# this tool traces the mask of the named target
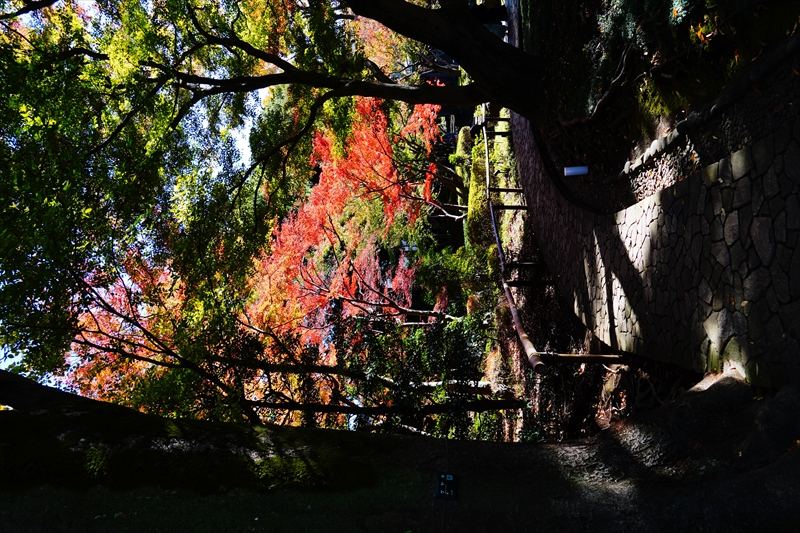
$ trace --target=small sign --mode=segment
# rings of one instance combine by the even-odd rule
[[[436,473],[436,482],[434,496],[441,499],[457,500],[457,484],[455,476],[452,473]]]
[[[571,176],[584,175],[588,174],[588,166],[574,166],[572,167],[564,167],[564,176]]]

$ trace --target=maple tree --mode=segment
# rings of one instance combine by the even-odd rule
[[[86,395],[104,398],[167,414],[209,417],[236,417],[231,408],[243,411],[252,421],[267,420],[298,423],[309,420],[309,412],[325,414],[325,425],[341,426],[348,422],[341,414],[401,415],[414,418],[421,427],[432,414],[452,411],[452,401],[434,401],[435,395],[460,383],[479,379],[475,364],[482,349],[477,338],[458,346],[472,346],[464,355],[471,364],[457,358],[451,344],[434,358],[430,347],[449,335],[474,337],[469,323],[450,326],[446,323],[461,320],[442,312],[448,301],[441,297],[433,310],[410,309],[414,268],[402,253],[389,269],[379,261],[379,248],[393,225],[405,227],[416,222],[423,207],[413,189],[425,190],[427,180],[384,180],[398,173],[387,128],[387,117],[379,102],[364,100],[346,153],[335,155],[333,134],[316,136],[314,157],[322,167],[320,182],[303,203],[278,226],[269,252],[263,253],[247,283],[257,298],[244,307],[219,300],[219,285],[234,291],[236,287],[218,275],[214,291],[188,276],[176,277],[175,264],[132,244],[105,279],[84,279],[85,291],[92,304],[81,314],[69,359],[73,364],[66,383]],[[398,379],[384,360],[388,353],[366,346],[385,343],[388,337],[394,344],[393,353],[402,359],[409,341],[425,347],[428,360],[451,360],[451,364],[438,369],[420,365],[414,378]],[[417,110],[402,120],[404,126],[392,140],[420,135],[432,142],[436,135],[434,110]],[[506,408],[516,404],[503,400],[463,400],[459,405],[476,410]],[[411,325],[424,326],[435,341],[384,330]],[[376,362],[388,368],[386,374],[371,380],[365,366]],[[409,397],[413,385],[442,377],[439,387],[426,386]],[[333,347],[342,338],[358,339],[344,352]],[[248,291],[240,285],[237,292],[242,303]],[[454,378],[448,374],[455,368],[465,373]],[[335,342],[330,340],[332,328],[339,328]],[[373,149],[376,140],[385,142],[381,149]],[[398,403],[393,399],[399,393],[407,401]],[[348,354],[341,365],[336,353]],[[209,305],[223,308],[212,311],[202,308]],[[425,321],[408,323],[409,316]],[[223,255],[218,247],[210,256]]]
[[[449,319],[446,294],[438,289],[436,309],[412,309],[411,290],[418,259],[397,252],[401,234],[407,236],[432,210],[459,217],[436,199],[437,186],[463,191],[430,156],[435,136],[435,108],[423,104],[476,104],[491,94],[480,80],[463,87],[388,83],[380,55],[366,57],[380,48],[396,63],[408,62],[389,22],[382,29],[382,46],[367,47],[351,24],[362,9],[358,2],[105,2],[67,2],[4,2],[0,19],[2,167],[0,222],[0,338],[7,354],[22,356],[19,370],[37,376],[70,376],[70,385],[90,394],[170,415],[274,420],[273,412],[335,413],[437,411],[452,409],[440,388],[403,405],[389,405],[391,395],[408,393],[388,375],[380,375],[383,392],[365,396],[363,383],[373,383],[361,357],[392,341],[401,355],[435,328],[444,328],[439,337],[478,334],[470,319]],[[336,340],[365,331],[373,346],[337,359]],[[317,244],[292,242],[315,219]],[[484,40],[484,29],[459,7],[457,14]],[[249,130],[249,158],[243,158],[236,137]],[[308,192],[314,165],[323,167],[319,184]],[[442,377],[420,366],[415,382]],[[423,326],[407,327],[408,316],[424,317]],[[449,7],[427,11],[435,22]]]
[[[411,307],[416,262],[402,252],[381,261],[381,251],[403,237],[410,239],[424,205],[418,200],[430,182],[425,172],[416,180],[398,179],[399,169],[393,150],[407,138],[421,136],[423,144],[432,143],[437,135],[434,109],[417,109],[400,120],[404,126],[395,134],[389,135],[388,113],[382,102],[366,99],[356,102],[360,117],[353,122],[352,135],[344,150],[337,151],[332,134],[315,136],[313,158],[321,167],[320,178],[307,200],[286,218],[276,230],[271,248],[257,263],[253,289],[255,299],[245,312],[248,329],[273,339],[291,337],[297,343],[291,351],[282,343],[251,365],[265,369],[299,363],[318,372],[315,386],[269,382],[254,404],[270,409],[285,409],[288,405],[305,412],[385,414],[399,412],[415,416],[450,409],[433,400],[437,388],[430,387],[414,396],[414,402],[397,405],[395,395],[416,388],[395,378],[398,368],[382,360],[387,356],[402,360],[408,344],[421,333],[407,333],[409,327],[426,329],[424,336],[464,335],[475,325],[446,313],[447,299],[441,294],[434,309],[415,309]],[[465,372],[460,381],[480,379],[475,364],[483,348],[475,338],[461,361],[449,347],[451,366],[437,369],[421,365],[403,367],[407,375],[416,372],[417,384],[436,379],[452,386],[460,380],[441,377],[457,367]],[[511,404],[488,401],[470,403],[473,409],[494,408]],[[384,366],[387,370],[370,380],[366,367]],[[389,342],[393,345],[392,357],[376,346]],[[427,353],[437,343],[427,339]]]

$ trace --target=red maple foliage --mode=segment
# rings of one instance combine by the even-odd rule
[[[411,309],[411,293],[416,267],[402,252],[391,265],[379,257],[391,224],[415,224],[425,207],[434,168],[427,162],[420,171],[396,152],[407,142],[414,142],[428,156],[438,135],[435,106],[419,106],[411,111],[401,127],[392,128],[387,107],[379,100],[358,99],[351,137],[344,150],[335,150],[332,133],[319,132],[314,136],[312,161],[321,167],[320,180],[307,197],[275,228],[269,248],[256,259],[247,304],[240,310],[241,338],[256,334],[260,352],[242,368],[242,356],[212,336],[213,309],[205,309],[188,299],[185,284],[167,264],[150,260],[132,246],[118,266],[113,279],[86,279],[86,292],[92,303],[81,316],[69,360],[73,367],[67,382],[85,395],[127,402],[130,385],[137,380],[180,368],[192,370],[228,398],[237,391],[248,400],[301,402],[310,398],[325,403],[340,395],[341,382],[326,374],[274,373],[269,365],[283,364],[333,367],[337,361],[332,336],[332,315],[403,323],[412,315],[424,320],[451,319],[439,309],[424,311]],[[205,361],[180,352],[205,341]],[[383,213],[377,224],[369,213]],[[295,339],[291,347],[281,339]]]
[[[395,154],[396,147],[405,140],[416,139],[430,153],[438,136],[435,106],[416,106],[403,127],[392,133],[387,111],[380,100],[361,98],[356,103],[357,119],[353,124],[351,137],[343,152],[336,150],[331,135],[318,131],[314,138],[313,162],[321,167],[320,181],[312,190],[307,200],[276,228],[271,250],[259,258],[253,285],[255,299],[247,314],[256,326],[278,332],[300,332],[304,342],[319,345],[326,336],[325,315],[333,300],[341,304],[344,315],[374,315],[402,317],[409,310],[414,268],[404,256],[393,266],[381,265],[378,256],[380,241],[401,213],[405,223],[414,225],[426,203],[418,201],[429,191],[434,167],[430,165],[419,175],[397,167],[401,160]],[[381,227],[369,226],[361,217],[353,216],[353,210],[364,209],[368,202],[381,202],[385,222]]]

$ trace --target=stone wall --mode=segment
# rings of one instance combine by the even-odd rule
[[[788,382],[800,384],[800,251],[797,246],[800,227],[800,123],[785,124],[774,133],[722,159],[694,175],[614,215],[602,216],[584,211],[567,201],[549,179],[527,121],[513,114],[512,125],[518,164],[534,229],[561,292],[573,302],[574,311],[595,334],[612,348],[702,371],[719,371],[723,361],[732,361],[754,384],[776,387]]]

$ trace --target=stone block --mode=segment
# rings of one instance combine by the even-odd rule
[[[702,179],[703,183],[706,187],[710,187],[718,185],[719,178],[718,176],[719,172],[720,162],[715,162],[708,166],[703,169],[702,174]]]
[[[739,271],[741,266],[747,264],[747,254],[746,252],[739,242],[735,242],[729,249],[730,253],[731,268],[734,270]]]
[[[800,299],[800,248],[795,248],[794,250],[789,272],[790,288],[791,295],[793,300]]]
[[[698,196],[696,209],[694,211],[697,215],[701,215],[705,212],[706,208],[706,200],[708,196],[707,194],[708,188],[704,185],[698,188]]]
[[[690,250],[691,259],[694,265],[699,264],[700,259],[700,255],[702,251],[703,241],[702,235],[696,233],[692,239]]]
[[[730,163],[731,161],[731,176],[735,182],[743,177],[753,169],[754,165],[750,147],[746,147],[731,154]],[[723,179],[723,183],[727,185],[725,176],[720,175]]]
[[[760,180],[755,180],[752,185],[751,208],[753,213],[765,216],[769,216],[769,206],[765,202],[762,185]]]
[[[757,253],[762,264],[768,267],[770,264],[774,255],[775,247],[775,237],[772,228],[772,219],[765,217],[754,217],[750,234]]]
[[[778,242],[786,242],[786,212],[780,212],[774,219],[773,224],[773,228],[775,231],[775,240]]]
[[[787,197],[791,194],[797,194],[798,188],[798,183],[791,180],[784,174],[778,174],[778,186],[780,187],[782,195]]]
[[[787,333],[795,338],[800,338],[800,301],[794,301],[786,305],[782,306],[781,315],[780,315],[784,325],[784,329]]]
[[[751,246],[748,250],[748,261],[747,265],[750,270],[754,270],[758,269],[762,265],[757,253],[755,251]]]
[[[744,262],[739,263],[738,267],[736,270],[737,274],[741,276],[742,279],[746,278],[749,274],[750,270],[748,263],[746,261]]]
[[[729,246],[739,239],[739,219],[738,212],[734,211],[727,216],[724,225],[724,240]]]
[[[717,182],[722,184],[726,186],[729,186],[733,183],[732,172],[731,158],[727,157],[719,161],[719,164],[717,176]]]
[[[720,349],[718,345],[714,342],[710,342],[708,346],[707,360],[706,364],[707,366],[705,370],[709,372],[716,373],[720,372],[722,369]]]
[[[788,276],[783,272],[775,261],[770,268],[770,273],[772,281],[772,287],[774,290],[778,301],[782,303],[788,303],[791,298]]]
[[[796,195],[792,195],[785,199],[786,227],[791,230],[800,229],[800,202]]]
[[[713,269],[711,275],[708,279],[709,279],[709,283],[712,289],[718,285],[722,277],[723,268],[716,260],[712,259],[708,262],[713,265]],[[710,250],[709,253],[710,256]]]
[[[715,218],[712,222],[710,228],[710,237],[713,242],[722,241],[724,238],[724,228],[722,223],[719,218]]]
[[[773,219],[785,210],[785,202],[783,198],[779,196],[777,196],[765,202],[769,205],[769,211],[770,215]]]
[[[698,178],[698,173],[696,173],[685,180],[689,185],[689,206],[688,208],[690,213],[694,213],[696,212],[700,189],[702,188],[702,180]]]
[[[712,267],[711,262],[705,253],[701,258],[700,267],[700,271],[704,279],[710,280],[713,272],[713,268]],[[798,283],[800,286],[800,279],[798,279]]]
[[[743,300],[739,305],[739,309],[741,312],[745,317],[749,317],[751,311],[753,307],[753,302],[747,301],[748,300]]]
[[[767,198],[772,198],[780,193],[780,187],[777,176],[773,165],[769,167],[764,176],[763,183],[764,193]]]
[[[751,197],[752,193],[751,188],[751,181],[748,177],[744,177],[736,182],[736,185],[732,205],[732,209],[738,209],[751,202]]]
[[[724,241],[719,241],[712,244],[711,250],[714,257],[721,266],[726,267],[730,265],[730,256],[728,248]]]
[[[777,314],[779,309],[779,304],[776,293],[773,285],[767,287],[765,297],[770,310],[772,313]]]
[[[744,299],[750,301],[758,301],[764,297],[767,289],[771,282],[769,271],[765,268],[758,268],[749,274],[743,281]]]
[[[787,149],[783,159],[784,159],[784,174],[794,183],[800,183],[800,147],[796,141],[792,141]]]
[[[712,303],[712,307],[713,311],[718,311],[722,310],[725,306],[725,291],[723,285],[718,284],[714,286]]]
[[[752,212],[749,205],[747,205],[738,210],[740,234],[740,241],[745,248],[749,248],[750,239],[749,235],[751,222],[753,217]]]
[[[756,170],[759,175],[764,175],[772,165],[774,157],[774,135],[771,134],[755,143],[752,150],[752,158],[756,168]]]
[[[793,135],[792,128],[784,124],[775,132],[774,137],[774,154],[783,154],[788,147]]]
[[[782,323],[777,315],[773,315],[766,323],[764,326],[764,339],[767,346],[773,349],[779,348],[783,348],[785,344],[785,338]]]
[[[732,284],[725,284],[723,294],[724,292],[724,297],[723,302],[724,308],[731,312],[735,312],[735,303],[734,288]]]
[[[679,141],[682,136],[680,132],[676,128],[669,133],[665,138],[666,144],[667,147],[672,146]]]
[[[731,295],[733,300],[734,306],[740,306],[745,301],[744,294],[742,278],[738,273],[734,273],[734,277],[733,290]]]
[[[742,363],[743,356],[742,355],[742,347],[737,336],[733,336],[728,342],[725,347],[722,357],[722,361],[733,361],[738,363]]]
[[[776,244],[776,255],[774,261],[782,269],[784,273],[789,273],[792,259],[792,249],[780,243]]]
[[[673,186],[674,188],[675,197],[679,199],[683,199],[690,194],[690,181],[685,179],[682,181],[680,181]]]
[[[722,272],[721,281],[726,284],[728,285],[732,285],[734,281],[732,270],[729,268],[724,268]]]
[[[727,213],[731,211],[734,197],[734,190],[731,188],[723,188],[721,192],[722,202],[724,213]]]
[[[675,200],[674,187],[669,187],[662,192],[661,201],[662,213],[668,213],[672,204]]]

